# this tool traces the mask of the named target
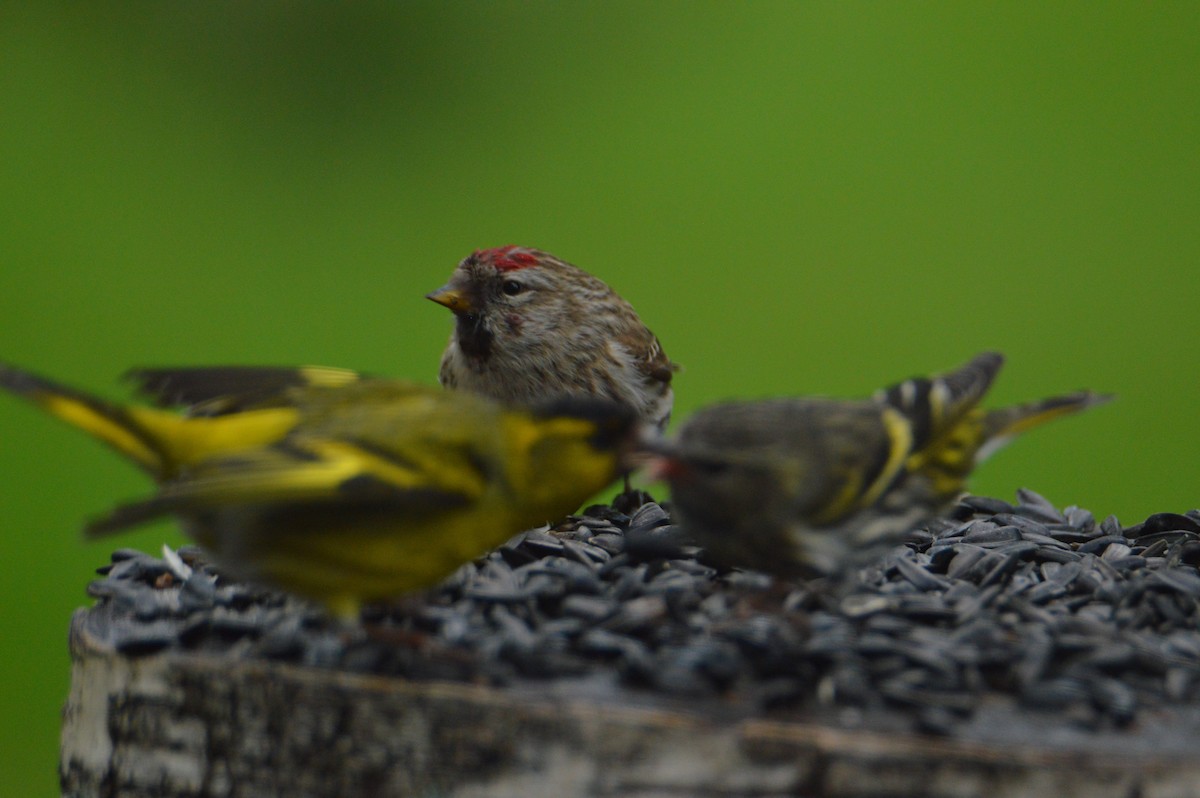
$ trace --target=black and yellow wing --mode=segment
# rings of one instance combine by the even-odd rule
[[[372,507],[410,512],[465,506],[480,499],[496,469],[490,465],[502,450],[497,439],[502,429],[494,407],[466,394],[449,396],[437,389],[396,381],[361,381],[344,387],[318,386],[292,389],[292,408],[242,411],[221,416],[182,419],[182,428],[203,424],[210,428],[236,423],[240,418],[285,411],[295,414],[295,422],[283,435],[260,446],[223,453],[192,462],[174,478],[162,483],[157,495],[145,501],[126,505],[88,526],[89,534],[105,534],[165,514],[185,515],[238,506],[262,508],[273,506]]]
[[[138,393],[146,397],[159,407],[186,408],[190,415],[221,415],[259,407],[289,404],[291,391],[312,387],[339,387],[370,378],[362,373],[346,369],[315,366],[295,367],[207,366],[175,368],[136,368],[125,373],[124,378],[134,384]]]

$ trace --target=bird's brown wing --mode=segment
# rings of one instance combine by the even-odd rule
[[[681,367],[668,358],[658,340],[649,330],[645,330],[649,339],[648,344],[638,358],[639,368],[650,380],[669,385],[673,376]]]
[[[642,325],[636,325],[634,328],[616,333],[615,342],[622,352],[627,352],[633,366],[640,375],[648,396],[657,397],[648,403],[659,409],[650,413],[659,417],[653,420],[663,428],[669,419],[672,404],[671,383],[674,374],[681,367],[669,359],[658,340],[651,331]]]

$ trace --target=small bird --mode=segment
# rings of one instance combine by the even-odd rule
[[[764,571],[785,578],[839,575],[950,507],[963,490],[972,468],[1013,437],[1046,421],[1102,403],[1110,398],[1085,391],[991,411],[977,406],[1004,362],[1002,354],[989,352],[981,354],[956,371],[927,378],[914,378],[880,391],[872,399],[787,398],[719,404],[699,411],[684,423],[675,440],[646,443],[661,456],[651,470],[669,482],[672,502],[686,527],[716,562]]]
[[[668,359],[655,335],[644,325],[632,306],[596,277],[546,252],[524,247],[509,246],[475,251],[459,263],[448,283],[426,297],[450,309],[456,317],[455,329],[441,359],[439,378],[443,387],[474,392],[505,403],[527,405],[563,395],[588,395],[615,401],[631,407],[642,421],[662,431],[669,420],[673,402],[671,380],[678,367]]]
[[[432,585],[460,566],[521,531],[563,517],[619,476],[639,426],[631,410],[615,403],[569,397],[530,411],[504,407],[483,397],[333,369],[196,368],[135,370],[129,375],[159,406],[186,405],[182,413],[150,406],[112,404],[11,366],[0,365],[0,385],[109,445],[150,474],[159,485],[154,496],[119,507],[86,526],[88,536],[104,535],[166,515],[177,516],[186,532],[231,576],[277,587],[324,604],[333,615],[353,620],[364,602],[387,599]]]

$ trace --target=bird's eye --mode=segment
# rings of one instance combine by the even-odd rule
[[[502,285],[502,289],[503,293],[509,296],[514,296],[520,293],[524,290],[524,286],[516,280],[506,280]]]

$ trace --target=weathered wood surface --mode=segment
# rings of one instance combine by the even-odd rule
[[[77,615],[72,630],[73,681],[64,719],[61,766],[64,796],[435,796],[451,798],[478,796],[626,796],[633,798],[696,796],[920,796],[924,798],[1034,796],[1105,798],[1183,798],[1200,794],[1197,722],[1173,715],[1139,733],[1080,738],[1034,727],[1003,732],[984,713],[971,739],[944,739],[846,729],[812,723],[726,717],[719,705],[616,705],[563,684],[512,690],[433,682],[414,682],[207,655],[163,654],[141,658],[119,656],[89,642]]]

